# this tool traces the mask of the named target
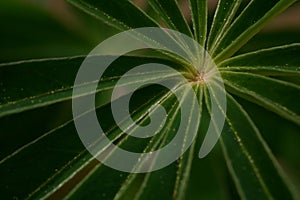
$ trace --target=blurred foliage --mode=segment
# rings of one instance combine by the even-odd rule
[[[96,45],[114,32],[111,28],[97,21],[93,18],[79,12],[63,0],[54,1],[42,0],[38,1],[28,0],[10,0],[10,1],[0,1],[0,40],[1,44],[0,49],[0,62],[6,62],[30,59],[68,56],[81,55],[86,55]]]

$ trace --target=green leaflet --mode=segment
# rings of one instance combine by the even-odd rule
[[[161,190],[160,192],[163,197],[168,199],[172,197],[178,199],[183,199],[183,189],[185,185],[184,182],[187,182],[192,157],[189,153],[182,157],[178,163],[177,162],[167,167],[156,172],[144,174],[130,174],[114,198],[115,199],[153,199],[155,196],[152,189]],[[179,105],[174,99],[168,98],[163,104],[169,111],[168,115],[171,116],[158,136],[154,136],[148,144],[143,152],[152,151],[169,143],[173,138],[177,131],[178,126],[180,123],[180,112]],[[100,168],[91,173],[96,173],[89,179],[87,179],[83,182],[71,192],[71,199],[82,198],[89,198],[99,195],[99,191],[94,189],[91,187],[97,180],[101,180],[102,169]],[[192,102],[192,106],[189,112],[193,113],[193,105],[198,102]],[[194,145],[192,145],[190,152],[193,154]],[[196,131],[192,125],[193,130],[187,129],[186,132],[191,131]],[[154,184],[158,181],[160,181],[162,185]],[[184,86],[179,90],[184,91]],[[91,192],[86,192],[87,189]]]
[[[297,104],[295,104],[295,100],[300,98],[300,87],[296,85],[275,79],[262,76],[245,73],[235,72],[223,72],[222,76],[226,85],[229,91],[233,93],[243,97],[250,101],[254,102],[268,109],[289,120],[299,125],[300,125],[300,106]]]
[[[148,2],[153,9],[155,10],[157,15],[161,16],[164,23],[171,29],[176,30],[189,36],[192,37],[192,34],[190,29],[184,17],[180,11],[176,0],[162,0],[164,1],[158,0],[148,0]]]
[[[158,25],[151,19],[142,11],[128,0],[103,0],[99,1],[95,0],[67,0],[71,3],[77,7],[96,18],[121,31],[127,30],[132,28],[145,27],[151,27]]]
[[[188,185],[189,180],[191,175],[192,163],[197,151],[196,146],[199,137],[198,135],[193,143],[190,148],[189,151],[182,156],[179,161],[176,179],[176,182],[173,194],[173,198],[180,199],[186,199],[186,192]],[[198,97],[198,102],[195,103],[199,103],[201,111],[202,113],[203,92],[203,88],[202,88],[198,85],[196,86],[196,90]],[[202,126],[201,121],[201,115],[199,121],[199,126]],[[198,128],[198,132],[200,133],[199,129],[201,128]]]
[[[85,12],[120,31],[125,31],[130,29],[148,27],[156,27],[160,24],[151,18],[143,11],[128,0],[106,0],[102,1],[92,0],[69,0],[70,4],[71,3]],[[159,10],[163,12],[165,8],[166,9],[173,8],[172,12],[166,13],[165,19],[170,19],[167,14],[174,14],[170,17],[174,18],[176,26],[171,22],[169,28],[177,30],[186,34],[192,37],[192,34],[185,20],[181,14],[177,5],[176,1],[171,0],[170,2],[158,2],[154,0],[152,5],[155,5],[155,8],[160,9],[161,5],[164,9]],[[168,57],[179,62],[184,65],[190,65],[181,60],[178,56],[166,53],[166,52],[157,50],[161,53],[159,54],[153,54],[160,58],[164,58]],[[181,41],[177,42],[178,38],[174,38],[174,42],[175,42],[181,45],[181,48],[186,48],[184,43]],[[151,37],[146,36],[145,39],[150,39],[150,42],[153,42]],[[175,10],[179,12],[173,12]]]
[[[72,123],[71,116],[67,116],[70,118],[61,124],[56,125],[52,130],[42,133],[26,133],[34,136],[24,141],[8,145],[1,156],[1,165],[3,173],[12,166],[24,162],[24,159],[34,161],[34,159],[40,159],[40,165],[35,166],[44,170],[42,171],[35,170],[38,177],[35,181],[28,185],[16,195],[21,197],[35,190],[34,195],[43,196],[56,191],[64,183],[85,168],[86,164],[91,162],[91,157],[84,152]],[[10,97],[9,100],[15,99],[17,101],[20,99],[28,105],[27,107],[18,103],[13,103],[6,102],[1,105],[2,115],[21,112],[63,101],[70,99],[72,94],[72,86],[78,67],[82,60],[82,56],[77,58],[52,60],[44,60],[32,62],[24,62],[1,66],[2,73],[10,76],[2,78],[4,89],[14,84],[16,90],[8,90],[6,95]],[[133,66],[144,63],[145,59],[129,57],[122,57],[111,66],[122,66],[122,70],[120,70],[112,76],[113,69],[107,71],[104,76],[98,89],[111,90],[119,77]],[[132,84],[151,79],[159,79],[170,75],[169,72],[158,71],[157,73],[152,73],[152,78],[147,74],[141,74],[128,78],[132,80]],[[8,78],[19,72],[20,65],[27,73],[23,73],[23,82],[19,82],[24,91],[24,98],[18,91],[17,83]],[[21,184],[21,180],[25,180],[30,177],[19,176],[20,178],[10,180],[3,175],[2,184],[8,185],[12,184],[16,185]],[[30,175],[31,166],[20,168],[14,173],[26,174]],[[101,91],[98,95],[101,101],[96,103],[98,107],[110,101],[107,97],[106,101]],[[53,149],[58,149],[61,155],[56,158],[45,155],[53,154]],[[44,94],[44,90],[52,90],[56,88],[60,88],[64,86],[63,91],[60,90]],[[47,156],[45,157],[29,157],[37,152],[41,152],[40,156]],[[68,147],[72,148],[71,152],[64,152],[63,149]],[[5,196],[14,195],[9,191],[5,191]],[[53,158],[53,165],[47,164],[48,160]],[[39,101],[43,95],[46,97],[44,102]],[[46,83],[49,88],[39,87]],[[6,96],[1,96],[3,102],[7,99]],[[32,75],[36,75],[35,81],[32,80]],[[44,149],[44,146],[53,146],[54,147]],[[74,70],[72,75],[70,70],[72,66]],[[18,137],[17,133],[10,134],[11,139],[12,134]],[[3,140],[7,137],[2,134]],[[89,89],[87,86],[86,90],[88,93]],[[58,144],[57,141],[64,141]],[[63,133],[68,131],[68,135]],[[29,89],[32,93],[28,93]],[[47,167],[43,167],[46,163]],[[72,165],[72,169],[68,169]],[[31,101],[36,99],[38,101]],[[45,79],[51,77],[51,79]]]
[[[300,44],[293,44],[266,49],[265,49],[237,56],[224,61],[221,63],[219,65],[220,70],[228,71],[247,72],[255,73],[270,76],[296,76],[296,77],[300,76]]]
[[[250,199],[254,198],[263,199],[271,199],[278,198],[293,199],[295,196],[287,184],[283,174],[273,155],[261,136],[258,130],[248,115],[244,110],[229,93],[227,96],[227,102],[226,121],[220,141],[227,165],[237,187],[239,193],[242,199]],[[206,104],[211,105],[207,94],[206,95]],[[223,113],[225,116],[225,112],[223,109]]]
[[[137,196],[145,194],[138,191],[144,190],[144,185],[148,183],[149,176],[154,175],[151,173],[147,174],[128,174],[128,176],[124,182],[120,184],[120,188],[116,194],[111,194],[111,197],[106,199],[134,199],[139,197]],[[79,197],[84,198],[91,198],[100,194],[99,189],[95,189],[91,186],[95,184],[95,182],[99,182],[99,184],[103,184],[101,180],[103,173],[102,174],[103,169],[99,168],[92,172],[93,176],[90,178],[85,180],[73,190],[70,194],[70,199],[75,199]],[[162,145],[161,143],[166,140],[166,137],[170,137],[171,134],[165,135],[167,134],[160,133],[158,136],[151,139],[151,143],[144,148],[146,149],[142,152],[147,152],[147,151],[156,149],[158,145]],[[170,109],[170,114],[174,112],[176,117],[178,110],[175,106],[179,105],[175,103],[172,107],[177,111]],[[172,123],[173,119],[169,119],[172,120],[165,126],[167,130],[171,128]],[[163,195],[170,195],[168,191],[164,191]],[[175,173],[173,173],[173,177],[175,178]],[[168,101],[173,102],[171,99]],[[90,192],[86,192],[87,189]]]
[[[80,57],[37,60],[19,62],[0,65],[0,84],[1,88],[0,105],[0,117],[50,105],[59,102],[69,100],[72,98],[72,93],[74,81],[78,70],[85,57],[81,56]],[[156,59],[133,57],[121,57],[109,67],[112,69],[106,73],[101,81],[97,91],[102,96],[98,104],[105,104],[111,100],[103,97],[109,95],[118,79],[128,70],[137,65],[152,62]],[[174,75],[164,72],[159,71],[142,74],[139,73],[137,76],[128,77],[128,84],[133,84],[137,82],[145,82],[148,78],[153,79],[159,79]],[[81,86],[82,90],[82,95],[88,95],[91,91],[88,83]],[[116,72],[113,69],[118,66],[123,69]],[[18,82],[11,78],[11,77],[18,78]],[[158,62],[162,61],[156,60]]]
[[[75,77],[80,65],[84,58],[80,56],[81,57],[52,59],[36,60],[18,62],[5,64],[1,64],[0,68],[1,86],[0,108],[1,112],[0,116],[3,116],[51,104],[64,100],[71,99],[71,91]],[[19,81],[15,81],[12,77],[13,77]]]
[[[277,198],[294,199],[291,190],[282,177],[282,173],[279,167],[269,149],[261,137],[258,131],[251,121],[247,114],[243,112],[242,107],[239,108],[237,103],[228,99],[229,105],[227,113],[231,112],[232,113],[227,115],[227,121],[229,128],[225,127],[221,142],[224,149],[224,153],[227,154],[227,161],[231,172],[238,186],[238,189],[242,197],[251,199],[251,195],[254,198]],[[232,133],[227,135],[226,132]],[[238,160],[238,162],[234,161]]]
[[[46,133],[45,133],[40,137],[22,147],[9,156],[1,160],[0,165],[1,171],[1,175],[3,182],[0,183],[3,187],[7,187],[7,190],[3,193],[3,197],[8,197],[14,194],[21,198],[29,196],[32,199],[50,196],[59,189],[71,179],[85,169],[94,160],[91,156],[81,144],[71,119],[70,121],[69,121]],[[152,91],[147,90],[143,91],[139,94],[143,96],[145,101],[141,102],[138,98],[133,98],[135,103],[132,111],[134,118],[146,117],[149,105],[154,105],[159,101],[163,102],[169,95],[159,88],[152,88]],[[122,142],[124,134],[120,134],[120,131],[111,119],[113,117],[109,115],[110,104],[107,105],[96,110],[101,120],[101,124],[111,140],[114,141],[118,140]],[[35,181],[31,182],[25,186],[18,193],[14,193],[14,187],[12,186],[18,187],[22,185],[24,180],[27,181],[34,179]],[[11,167],[16,165],[17,166],[22,165],[22,168],[16,168],[19,170],[9,171]],[[18,176],[11,180],[12,173],[24,174],[24,176]],[[33,166],[32,166],[31,162],[35,162],[36,158],[40,161]],[[56,162],[48,163],[49,159],[50,159]],[[105,113],[105,118],[102,117],[103,113]],[[128,145],[132,144],[129,140]]]
[[[190,8],[192,17],[193,28],[194,32],[194,38],[198,41],[200,45],[204,47],[205,45],[207,33],[207,0],[197,1],[199,0],[189,0],[190,4]]]
[[[217,9],[215,13],[213,21],[210,32],[208,36],[207,47],[206,47],[208,52],[211,52],[212,50],[219,41],[221,37],[225,34],[236,13],[236,12],[240,5],[241,1],[242,0],[235,0],[231,1],[223,0],[219,0],[218,3]]]
[[[215,62],[218,63],[227,58],[231,56],[236,52],[250,39],[258,32],[273,18],[278,15],[297,0],[273,0],[266,2],[258,0],[252,0],[249,4],[237,18],[232,24],[220,40],[213,51],[211,51],[212,56],[215,58]]]

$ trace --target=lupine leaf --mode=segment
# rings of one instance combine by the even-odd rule
[[[80,198],[91,199],[182,199],[191,198],[191,193],[185,193],[199,188],[187,186],[192,175],[203,168],[193,165],[203,131],[210,117],[210,100],[216,96],[209,96],[207,90],[201,91],[211,85],[205,80],[199,81],[192,64],[184,62],[174,55],[168,55],[157,52],[152,56],[143,52],[135,56],[123,56],[112,64],[115,69],[107,70],[98,88],[95,104],[99,121],[109,139],[122,148],[140,152],[155,150],[169,143],[176,134],[176,129],[181,122],[179,102],[169,90],[159,86],[146,86],[135,92],[130,102],[131,116],[126,116],[123,122],[128,127],[132,126],[130,118],[142,124],[149,124],[148,111],[153,106],[164,105],[168,114],[168,119],[161,133],[149,139],[139,139],[129,136],[118,127],[111,112],[110,96],[115,84],[124,73],[136,66],[146,63],[161,63],[172,66],[188,79],[188,84],[193,84],[199,93],[198,102],[202,106],[202,93],[203,91],[207,108],[201,109],[201,120],[193,115],[193,107],[197,102],[190,102],[191,107],[187,114],[189,122],[185,133],[198,133],[196,142],[176,162],[161,170],[145,174],[131,174],[114,170],[95,160],[84,147],[78,137],[73,120],[89,115],[90,110],[72,120],[70,104],[75,76],[85,56],[67,58],[34,60],[0,64],[0,122],[1,126],[0,143],[1,148],[0,161],[0,185],[1,197],[7,199],[17,198],[40,199]],[[143,27],[167,27],[181,32],[196,39],[202,46],[206,46],[219,68],[227,90],[227,108],[226,112],[219,104],[219,108],[226,120],[220,142],[229,171],[235,184],[235,188],[228,182],[216,175],[220,182],[213,194],[203,196],[208,198],[277,199],[297,199],[296,195],[277,162],[253,121],[237,100],[244,99],[265,108],[300,126],[300,108],[296,102],[300,98],[299,69],[299,44],[295,44],[251,52],[230,58],[271,20],[297,0],[273,0],[267,1],[253,0],[246,6],[242,8],[240,0],[228,1],[220,0],[213,21],[210,33],[207,32],[207,1],[189,0],[192,17],[193,33],[179,8],[177,0],[148,0],[154,11],[150,16],[129,0],[67,0],[74,5],[93,17],[120,31]],[[177,79],[177,75],[166,71],[154,71],[127,77],[126,84],[145,83],[149,80]],[[177,38],[173,38],[177,45],[188,54],[195,53]],[[115,151],[107,146],[99,152],[108,159]],[[83,93],[75,99],[90,94],[90,82],[82,86]],[[205,169],[214,175],[211,165]],[[205,161],[199,160],[198,164],[207,163],[209,157]],[[124,95],[112,101],[123,100]],[[239,198],[235,193],[235,189],[239,192]],[[184,144],[178,147],[183,149]],[[198,185],[207,185],[202,182]]]

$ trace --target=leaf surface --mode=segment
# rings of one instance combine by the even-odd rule
[[[211,55],[215,58],[215,62],[218,63],[223,60],[230,57],[235,53],[247,42],[267,24],[270,20],[277,16],[281,13],[297,0],[272,0],[265,2],[258,0],[252,0],[248,5],[242,12],[234,21],[220,40],[213,51],[211,51]]]
[[[273,155],[249,116],[234,98],[228,94],[227,97],[227,101],[226,122],[220,139],[220,143],[222,147],[226,162],[234,181],[240,196],[245,199],[248,198],[270,199],[277,198],[294,199],[294,191],[291,191],[290,187],[286,182],[285,177]],[[206,104],[211,105],[208,97],[206,94]],[[225,116],[225,112],[223,109],[223,113]]]
[[[226,85],[228,86],[228,90],[248,100],[258,104],[297,124],[300,125],[300,119],[299,115],[300,111],[300,107],[299,104],[295,104],[295,101],[300,98],[300,87],[294,84],[289,83],[284,81],[277,80],[273,78],[270,78],[259,75],[255,75],[246,73],[234,72],[223,72],[222,76]]]

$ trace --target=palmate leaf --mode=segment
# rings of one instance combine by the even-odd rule
[[[230,58],[234,54],[269,21],[290,6],[296,0],[274,0],[267,2],[253,0],[237,15],[241,1],[226,1],[220,0],[213,21],[210,32],[207,34],[207,1],[189,1],[192,15],[192,31],[181,13],[176,0],[148,1],[158,16],[150,16],[136,6],[130,0],[100,0],[68,0],[74,5],[92,16],[121,31],[135,28],[161,25],[184,33],[195,38],[200,44],[206,47],[215,59],[225,83],[227,92],[241,97],[257,104],[299,125],[299,107],[295,102],[300,94],[297,80],[299,76],[299,44],[285,46],[258,51]],[[67,116],[49,130],[36,133],[26,131],[29,139],[14,144],[4,145],[0,160],[1,175],[0,188],[4,198],[14,197],[36,199],[51,197],[55,198],[146,199],[157,199],[158,196],[165,199],[184,199],[188,196],[185,191],[190,188],[189,182],[190,172],[197,173],[197,165],[194,165],[200,145],[193,144],[188,151],[176,162],[162,170],[145,174],[130,174],[113,170],[94,160],[80,143],[71,116]],[[296,198],[277,162],[252,120],[232,95],[228,94],[227,103],[226,122],[220,142],[229,171],[241,198],[246,199],[258,198],[263,199],[289,199]],[[48,110],[50,105],[68,104],[71,97],[75,75],[84,57],[35,60],[0,65],[1,89],[0,121],[2,130],[9,131],[9,127],[20,115],[25,117]],[[98,88],[97,109],[99,120],[106,128],[107,135],[122,148],[139,151],[151,151],[168,143],[175,134],[174,130],[180,122],[178,114],[178,104],[170,92],[158,87],[142,88],[133,100],[132,118],[141,119],[140,123],[147,123],[148,109],[153,105],[164,104],[171,117],[161,133],[150,140],[139,140],[129,137],[120,130],[113,121],[110,111],[109,96],[117,80],[128,70],[140,64],[157,62],[169,65],[190,77],[189,71],[176,57],[159,55],[154,57],[162,58],[123,57],[113,64],[118,70],[108,71],[102,81],[102,88]],[[140,74],[128,78],[127,84],[159,79],[176,79],[176,74],[158,71],[154,73]],[[207,84],[195,82],[195,89],[198,93],[201,107],[203,94],[209,111],[209,95],[203,92],[203,86]],[[0,138],[18,138],[18,133],[4,134],[1,130]],[[83,95],[88,95],[88,84],[83,86]],[[210,120],[203,109],[202,120]],[[101,152],[109,157],[115,150]],[[199,131],[197,137],[201,138],[205,130]],[[174,40],[181,46],[183,41]],[[234,195],[226,193],[231,200]],[[100,117],[103,113],[107,114],[106,118]],[[210,164],[205,170],[210,171]],[[200,160],[199,165],[206,162]],[[88,111],[82,115],[89,115]],[[202,140],[196,140],[201,144]]]

